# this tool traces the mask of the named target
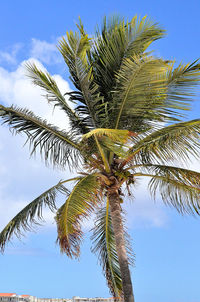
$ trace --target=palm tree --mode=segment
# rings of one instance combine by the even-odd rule
[[[190,156],[199,156],[200,119],[185,122],[184,111],[190,110],[194,89],[200,79],[200,66],[197,61],[187,64],[180,64],[176,66],[174,62],[155,57],[147,49],[154,41],[163,37],[165,31],[145,17],[141,19],[135,16],[130,22],[116,18],[104,21],[102,29],[97,29],[95,37],[88,37],[81,22],[77,24],[78,32],[67,32],[67,39],[62,38],[58,47],[69,69],[71,79],[75,90],[67,93],[68,101],[60,91],[55,81],[48,72],[39,70],[34,63],[27,64],[28,74],[34,84],[45,90],[47,101],[64,111],[70,123],[70,129],[61,130],[38,117],[28,110],[0,105],[0,114],[3,122],[16,132],[26,134],[27,140],[32,147],[32,153],[38,150],[45,161],[62,168],[69,168],[77,171],[77,177],[61,181],[31,202],[12,219],[0,234],[0,247],[2,251],[14,234],[18,236],[24,231],[30,230],[37,219],[42,219],[42,208],[47,205],[52,211],[56,211],[56,219],[58,234],[57,240],[62,251],[70,257],[79,257],[82,234],[81,225],[83,220],[96,213],[92,237],[93,243],[93,252],[97,253],[107,280],[108,285],[114,297],[121,297],[127,302],[133,302],[134,298],[129,267],[133,259],[128,236],[124,226],[123,203],[125,192],[130,196],[136,181],[144,177],[150,178],[149,187],[154,197],[159,192],[165,204],[176,208],[179,213],[200,214],[200,173],[183,168],[182,161],[188,160]],[[60,208],[56,208],[56,197],[58,193],[65,194],[66,200]],[[67,182],[73,182],[74,186],[71,192],[66,188]]]

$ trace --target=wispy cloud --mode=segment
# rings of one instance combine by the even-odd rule
[[[20,245],[19,247],[15,245],[9,245],[9,246],[6,250],[6,255],[14,255],[27,256],[46,257],[48,255],[49,257],[49,250],[48,252],[42,249],[38,248],[28,248],[27,245],[24,249],[24,247]]]
[[[58,50],[57,47],[57,43],[58,39],[55,39],[52,43],[47,41],[41,40],[34,38],[32,38],[29,44],[25,45],[21,43],[20,42],[6,48],[8,49],[4,50],[0,50],[0,64],[4,66],[11,66],[16,65],[20,63],[22,57],[25,58],[31,57],[35,59],[40,61],[42,63],[48,65],[56,65],[63,62],[61,55]]]
[[[46,99],[43,95],[45,95],[44,91],[38,87],[34,86],[30,80],[26,75],[26,71],[24,67],[25,63],[30,62],[35,63],[41,70],[45,70],[45,67],[41,63],[41,62],[34,58],[29,59],[20,63],[15,71],[11,72],[4,68],[0,67],[0,79],[1,83],[0,88],[0,101],[7,105],[15,104],[15,105],[27,108],[34,111],[35,113],[48,120],[52,123],[54,123],[62,128],[67,128],[67,119],[66,115],[61,111],[57,109],[53,110],[53,105],[49,104]],[[56,81],[59,88],[62,93],[65,93],[70,91],[69,83],[63,79],[60,75],[53,75],[53,77]]]
[[[20,50],[22,49],[23,45],[22,43],[17,43],[13,45],[9,51],[0,51],[0,63],[7,63],[13,65],[13,64],[17,64],[17,56]]]
[[[30,55],[35,58],[39,60],[43,63],[48,64],[56,64],[62,62],[62,59],[60,54],[56,46],[56,42],[54,43],[50,43],[46,41],[43,41],[33,38],[31,42],[31,44]]]

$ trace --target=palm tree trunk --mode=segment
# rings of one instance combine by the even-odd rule
[[[109,191],[108,194],[109,201],[111,214],[112,223],[115,236],[117,254],[118,254],[119,263],[121,272],[122,282],[124,297],[124,301],[127,302],[134,302],[134,298],[132,285],[129,267],[128,262],[127,254],[125,246],[124,234],[123,223],[122,219],[121,212],[120,200],[118,192]]]

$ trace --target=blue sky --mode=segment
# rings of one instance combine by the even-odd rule
[[[41,91],[31,85],[24,76],[23,62],[33,58],[42,67],[47,68],[54,76],[63,92],[72,88],[68,78],[68,73],[55,46],[59,37],[65,35],[66,30],[75,29],[75,24],[80,15],[88,32],[92,34],[96,25],[101,23],[103,15],[117,14],[130,18],[137,14],[142,16],[146,14],[161,25],[167,30],[167,37],[153,44],[157,54],[167,59],[175,59],[179,62],[186,62],[194,60],[200,57],[200,30],[199,21],[200,1],[170,0],[166,2],[156,1],[116,1],[112,0],[92,1],[43,0],[15,1],[0,1],[0,102],[9,105],[13,103],[23,107],[27,107],[62,127],[67,127],[67,123],[57,111],[52,118],[51,109],[41,96]],[[136,301],[141,302],[200,302],[199,280],[200,260],[199,256],[200,250],[199,234],[200,230],[200,218],[186,217],[179,216],[174,210],[164,207],[160,201],[159,195],[155,205],[144,189],[145,182],[138,188],[134,202],[127,201],[127,221],[136,257],[136,267],[131,269]],[[84,228],[86,233],[79,261],[69,259],[59,253],[59,247],[55,244],[56,236],[56,230],[52,215],[45,210],[46,226],[38,229],[36,233],[29,233],[20,241],[16,239],[7,248],[4,255],[0,255],[0,292],[15,292],[21,294],[29,294],[41,297],[70,297],[77,295],[84,297],[109,296],[105,281],[96,257],[90,252],[90,235],[88,231],[93,222],[85,223]],[[66,178],[71,174],[67,171],[61,172],[45,167],[38,157],[30,159],[27,145],[22,149],[24,141],[23,137],[12,136],[6,127],[0,127],[0,229],[4,226],[21,207],[62,178]],[[188,118],[196,118],[200,116],[199,96]],[[189,167],[200,171],[200,166],[198,162],[193,161]]]

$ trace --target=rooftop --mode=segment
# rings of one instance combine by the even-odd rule
[[[0,296],[3,297],[7,297],[16,296],[16,293],[0,293]]]

